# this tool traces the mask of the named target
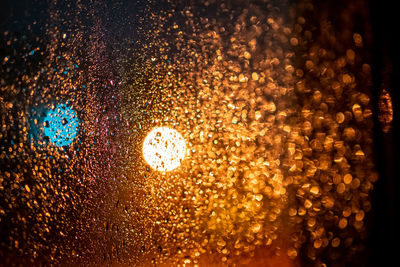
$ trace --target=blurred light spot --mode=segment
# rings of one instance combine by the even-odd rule
[[[77,134],[77,129],[79,124],[79,120],[75,111],[69,107],[64,104],[59,104],[61,105],[57,105],[55,109],[48,112],[44,121],[44,132],[45,136],[49,137],[50,141],[57,146],[67,146],[71,144],[74,140]]]
[[[176,131],[172,129],[165,127],[159,127],[154,129],[149,133],[145,139],[143,146],[143,154],[144,158],[149,165],[156,170],[161,171],[171,171],[175,169],[180,166],[181,162],[185,156],[186,152],[186,146],[185,141],[181,135]]]
[[[383,132],[387,133],[390,131],[391,127],[391,123],[393,119],[393,110],[391,97],[389,93],[384,89],[383,89],[380,96],[379,101],[379,120],[381,123]]]

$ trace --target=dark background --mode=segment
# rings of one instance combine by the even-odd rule
[[[374,132],[376,165],[380,174],[380,178],[376,184],[372,195],[373,199],[373,206],[371,215],[372,219],[372,225],[369,242],[371,262],[371,266],[398,266],[399,262],[399,209],[398,203],[399,195],[400,164],[399,159],[399,117],[398,115],[400,103],[399,93],[400,77],[400,54],[399,49],[400,45],[398,36],[398,16],[395,2],[391,1],[380,1],[370,0],[371,14],[371,21],[373,29],[372,67],[373,73],[375,111],[378,111],[378,101],[379,93],[381,88],[386,88],[391,95],[393,106],[393,114],[392,130],[386,134],[381,131],[377,116],[377,112],[374,112],[375,116],[375,127]]]

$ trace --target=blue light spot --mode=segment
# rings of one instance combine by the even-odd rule
[[[63,146],[67,146],[71,144],[74,140],[77,134],[79,124],[79,120],[77,115],[75,111],[69,107],[64,104],[58,104],[54,110],[49,110],[44,120],[44,135],[48,137],[52,143],[59,147]]]

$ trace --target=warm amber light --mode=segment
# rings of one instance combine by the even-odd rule
[[[185,141],[181,135],[176,130],[165,127],[159,127],[154,129],[149,133],[145,139],[143,146],[143,154],[144,158],[149,165],[154,169],[160,171],[171,171],[175,169],[181,165],[181,161],[184,159],[186,152],[186,146]]]

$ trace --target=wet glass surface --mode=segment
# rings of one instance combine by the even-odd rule
[[[399,76],[390,18],[379,19],[391,6],[382,7],[373,1],[314,1],[310,0],[288,1],[144,1],[27,1],[1,2],[0,11],[0,265],[69,266],[369,266],[395,259],[394,248],[383,249],[397,234],[395,223],[397,183],[394,179],[398,173],[394,159],[398,98],[395,90]]]

